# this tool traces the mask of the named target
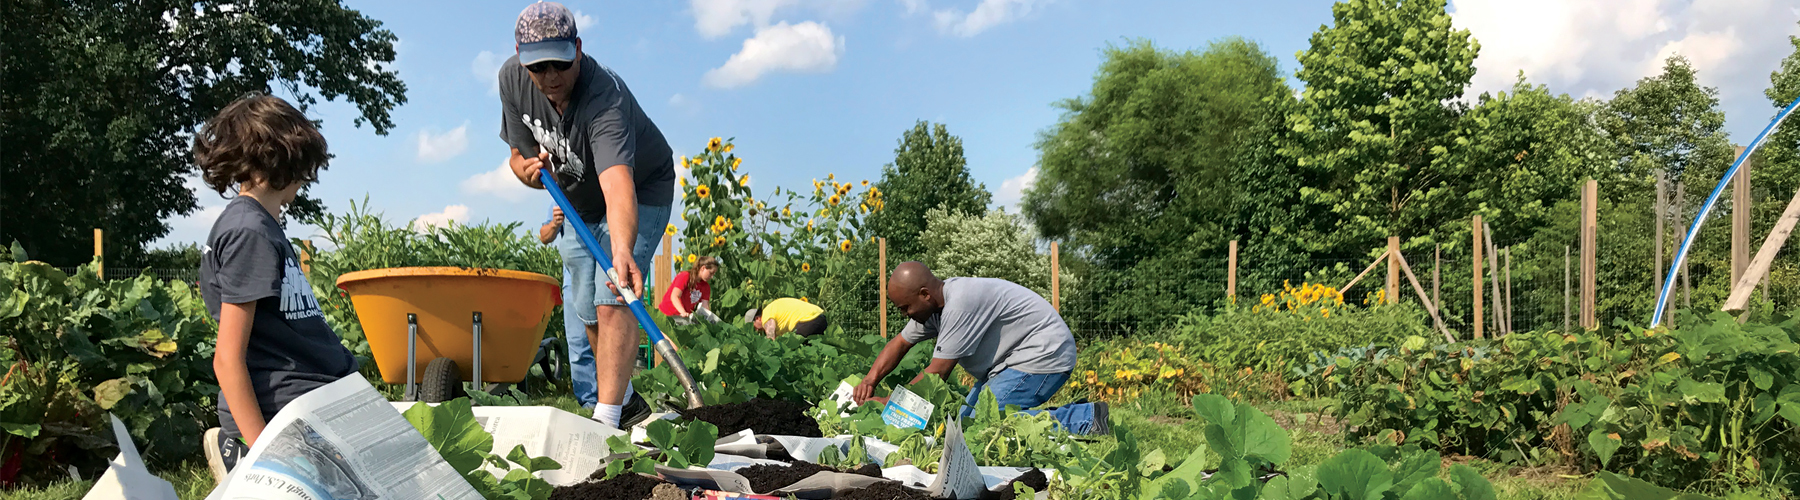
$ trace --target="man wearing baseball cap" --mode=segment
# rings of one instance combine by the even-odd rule
[[[613,260],[615,274],[625,283],[616,286],[596,264],[578,238],[562,238],[559,245],[574,301],[565,304],[565,314],[576,314],[583,322],[594,353],[597,397],[594,419],[622,428],[648,417],[649,407],[629,387],[639,335],[633,316],[615,292],[619,286],[628,287],[641,297],[649,295],[643,270],[647,270],[671,213],[675,175],[672,148],[618,75],[583,52],[573,13],[559,3],[541,2],[525,7],[515,24],[516,56],[503,63],[498,75],[502,109],[501,137],[511,148],[509,166],[525,185],[542,190],[541,173],[552,172],[569,201]]]

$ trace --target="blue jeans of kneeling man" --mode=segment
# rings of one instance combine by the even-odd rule
[[[997,403],[1002,409],[1010,405],[1022,408],[1033,408],[1045,404],[1066,382],[1071,373],[1032,374],[1008,368],[983,383],[977,383],[971,390],[961,411],[961,416],[966,418],[973,415],[983,389],[992,392]],[[1094,407],[1089,403],[1081,403],[1048,410],[1027,410],[1022,413],[1033,415],[1048,412],[1071,434],[1090,434],[1096,427]]]

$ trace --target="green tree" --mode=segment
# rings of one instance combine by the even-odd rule
[[[1723,131],[1724,113],[1718,109],[1717,89],[1699,86],[1693,66],[1683,56],[1673,56],[1666,60],[1662,74],[1642,79],[1632,88],[1619,90],[1599,117],[1599,126],[1612,138],[1619,171],[1629,180],[1648,182],[1656,172],[1665,172],[1672,183],[1692,178],[1696,182],[1709,185],[1729,166],[1733,151]],[[1702,190],[1691,190],[1703,197]]]
[[[1784,125],[1771,134],[1759,152],[1760,157],[1753,172],[1754,186],[1767,188],[1778,197],[1790,196],[1800,185],[1800,117],[1790,117]],[[1795,51],[1782,60],[1780,68],[1771,73],[1771,86],[1764,91],[1778,113],[1800,96],[1800,36],[1789,36]]]
[[[1321,249],[1364,250],[1391,235],[1414,236],[1426,234],[1446,221],[1469,217],[1461,204],[1472,172],[1467,164],[1449,161],[1462,106],[1456,102],[1472,78],[1478,46],[1467,30],[1455,30],[1443,0],[1349,0],[1333,5],[1333,26],[1323,26],[1312,36],[1310,48],[1297,54],[1301,67],[1295,76],[1308,84],[1287,122],[1293,133],[1281,150],[1319,180],[1301,189],[1306,201],[1326,207],[1341,221],[1327,232],[1308,238]]]
[[[885,198],[893,201],[883,209],[870,214],[865,224],[869,234],[887,238],[891,263],[914,259],[923,255],[924,249],[919,236],[926,228],[926,212],[941,206],[951,213],[981,214],[985,211],[992,197],[983,185],[972,180],[968,170],[961,139],[948,133],[945,125],[920,121],[903,134],[896,149],[894,162],[883,166],[882,178],[875,185]]]
[[[232,100],[250,93],[269,93],[277,88],[304,111],[318,100],[343,98],[358,107],[357,127],[366,122],[380,135],[392,129],[391,109],[405,102],[405,87],[391,67],[396,37],[378,22],[331,0],[264,2],[154,0],[133,2],[18,0],[0,9],[0,114],[0,202],[0,240],[20,242],[34,257],[62,265],[86,261],[91,254],[91,228],[104,228],[109,258],[134,263],[146,243],[167,233],[166,217],[193,212],[197,202],[182,181],[193,169],[189,147],[195,128]],[[309,200],[296,206],[296,219],[317,212],[318,204]]]
[[[1579,200],[1579,183],[1586,178],[1599,178],[1611,168],[1610,144],[1593,122],[1603,104],[1593,101],[1577,101],[1567,95],[1552,94],[1546,87],[1529,85],[1522,76],[1509,92],[1483,93],[1458,123],[1448,162],[1469,170],[1459,200],[1445,204],[1465,214],[1464,218],[1448,220],[1436,232],[1444,242],[1463,242],[1468,232],[1467,214],[1480,213],[1495,229],[1497,239],[1517,238],[1548,223],[1553,208],[1559,200]]]
[[[1029,288],[1048,298],[1050,294],[1049,256],[1038,251],[1033,231],[1017,216],[997,209],[982,214],[952,213],[942,208],[933,208],[926,213],[927,228],[920,238],[925,251],[922,261],[940,276],[1001,278]],[[1064,267],[1059,285],[1065,295],[1073,289],[1073,276]]]

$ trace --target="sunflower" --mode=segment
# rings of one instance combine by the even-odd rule
[[[712,244],[713,247],[722,246],[727,240],[722,236],[716,236],[713,241]]]
[[[712,151],[716,150],[721,146],[722,140],[720,137],[714,137],[709,140],[707,148],[708,151]]]
[[[807,223],[806,228],[809,232],[810,231],[814,230],[814,221],[810,218]]]
[[[685,180],[685,177],[678,177],[678,184],[683,188],[687,187],[687,184]]]
[[[782,215],[784,217],[792,217],[792,212],[791,205],[783,208]]]
[[[840,195],[833,195],[827,199],[829,205],[834,206],[838,205],[841,201]]]
[[[861,181],[861,185],[865,187],[869,186],[869,181],[865,179]]]
[[[697,256],[690,253],[686,259],[687,263],[691,265],[697,261]]]
[[[839,245],[840,250],[844,252],[850,251],[852,247],[852,242],[846,239],[841,241]]]
[[[803,302],[810,303],[810,299],[807,297],[804,296],[800,298]]]
[[[668,224],[665,230],[665,234],[672,236],[678,233],[678,228],[673,224]]]
[[[731,153],[734,148],[734,144],[725,144],[720,152],[727,153]]]
[[[710,194],[710,190],[707,185],[702,184],[696,186],[695,191],[696,195],[702,198],[707,198]]]
[[[685,156],[680,156],[678,164],[682,167],[687,167],[689,164],[689,158]]]
[[[859,206],[861,207],[860,208],[862,213],[868,213],[870,209],[868,203],[864,203]]]
[[[742,158],[733,158],[731,166],[731,171],[736,171],[742,163]]]
[[[801,267],[801,271],[804,272],[810,272],[811,267],[809,263],[802,263]]]
[[[750,177],[747,173],[739,179],[740,186],[747,187],[750,182]]]

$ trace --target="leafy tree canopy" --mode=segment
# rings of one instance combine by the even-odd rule
[[[891,263],[915,259],[923,255],[924,248],[920,241],[920,235],[926,228],[926,212],[939,206],[951,213],[981,214],[985,211],[992,197],[983,185],[972,180],[968,170],[961,139],[948,133],[946,125],[920,121],[903,134],[896,149],[894,162],[883,167],[882,178],[875,184],[885,198],[894,201],[881,210],[870,213],[864,228],[877,236],[888,238]]]
[[[1777,196],[1790,196],[1800,185],[1800,118],[1790,117],[1788,121],[1771,135],[1760,151],[1761,159],[1753,171],[1753,185],[1768,188]],[[1782,60],[1780,67],[1771,74],[1771,86],[1764,92],[1778,112],[1800,97],[1800,36],[1789,36],[1795,51]]]
[[[167,233],[166,217],[193,212],[197,200],[182,182],[193,170],[189,149],[194,129],[230,101],[250,93],[269,93],[277,87],[303,111],[323,98],[343,98],[361,111],[355,125],[369,124],[380,135],[394,127],[389,111],[405,101],[405,87],[391,67],[396,37],[377,21],[341,5],[338,0],[301,0],[269,2],[151,0],[134,2],[18,0],[0,9],[0,114],[0,173],[6,180],[0,188],[0,240],[18,241],[36,258],[63,265],[86,261],[92,254],[92,227],[104,228],[109,260],[136,263],[146,243]],[[299,219],[317,211],[318,203],[304,199],[289,214]]]
[[[1698,175],[1703,183],[1709,183],[1729,165],[1733,151],[1723,131],[1724,113],[1718,109],[1717,89],[1697,85],[1695,70],[1685,57],[1675,56],[1668,59],[1661,74],[1640,80],[1634,87],[1619,90],[1600,116],[1599,124],[1613,140],[1619,170],[1625,176],[1646,181],[1658,172],[1665,172],[1671,181],[1680,181]]]

